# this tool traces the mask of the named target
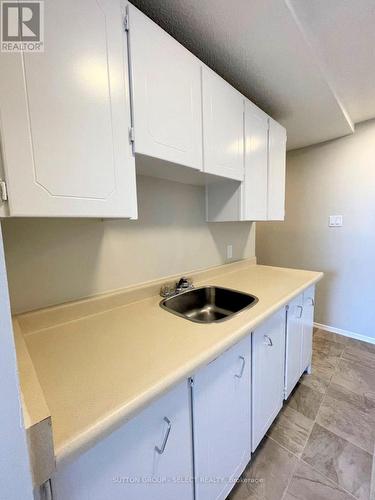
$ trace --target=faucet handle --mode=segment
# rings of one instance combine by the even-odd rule
[[[181,277],[183,278],[180,278],[177,284],[176,283],[177,288],[188,288],[193,284],[191,279],[187,278],[184,276]]]
[[[174,295],[175,291],[175,289],[173,286],[166,284],[167,285],[163,285],[160,290],[160,296],[164,298],[170,297],[170,296]]]
[[[192,280],[186,277],[181,277],[177,283],[176,284],[176,290],[185,290],[191,288],[193,288]]]
[[[161,286],[160,293],[161,297],[167,298],[186,290],[188,290],[194,288],[192,281],[193,280],[186,277],[181,277],[178,282],[173,285],[169,284],[165,284]]]

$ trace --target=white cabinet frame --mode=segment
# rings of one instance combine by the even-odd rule
[[[128,26],[130,74],[132,101],[132,115],[134,134],[133,139],[135,153],[156,158],[202,171],[202,119],[201,62],[190,52],[134,6],[128,4]]]

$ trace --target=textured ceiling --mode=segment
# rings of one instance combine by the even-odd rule
[[[288,0],[288,4],[294,12],[314,51],[321,62],[327,75],[354,123],[360,122],[375,117],[375,0]]]
[[[372,61],[370,52],[374,45],[368,46],[368,40],[374,37],[374,29],[362,30],[362,23],[372,12],[373,0],[238,0],[230,2],[226,0],[132,0],[133,4],[144,12],[192,52],[240,91],[268,113],[286,126],[288,134],[288,149],[300,147],[348,134],[353,130],[351,119],[358,121],[375,116],[375,93],[374,78],[368,78],[366,71],[366,62]],[[347,80],[353,68],[358,74],[356,79]],[[360,36],[361,31],[367,39],[359,41],[351,39]],[[352,49],[349,61],[345,54],[348,47]],[[355,54],[361,49],[361,57]],[[375,71],[375,63],[370,70]]]

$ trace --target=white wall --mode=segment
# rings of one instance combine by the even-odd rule
[[[11,320],[6,276],[0,224],[0,382],[0,438],[0,498],[6,500],[29,500],[33,499],[31,475],[25,432],[22,420],[19,385],[17,373],[16,358]]]
[[[284,223],[267,223],[257,224],[257,242],[256,251],[259,263],[325,271],[325,277],[318,287],[316,317],[317,322],[363,335],[375,338],[375,124],[375,119],[357,126],[354,135],[289,153],[287,159],[286,219]],[[328,218],[330,214],[343,214],[344,224],[342,228],[328,228]]]
[[[113,220],[108,221],[76,219],[14,219],[4,221],[4,239],[12,308],[14,312],[25,311],[119,288],[144,281],[221,264],[226,261],[226,244],[233,244],[233,261],[255,255],[255,227],[248,223],[229,223],[207,224],[205,220],[205,203],[204,188],[147,177],[138,177],[138,195],[139,221]]]

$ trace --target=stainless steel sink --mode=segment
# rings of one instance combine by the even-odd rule
[[[252,295],[231,289],[213,286],[204,286],[202,287],[194,288],[167,298],[161,301],[160,306],[170,312],[194,322],[203,323],[221,322],[228,319],[238,313],[253,306],[258,302],[258,298]]]

